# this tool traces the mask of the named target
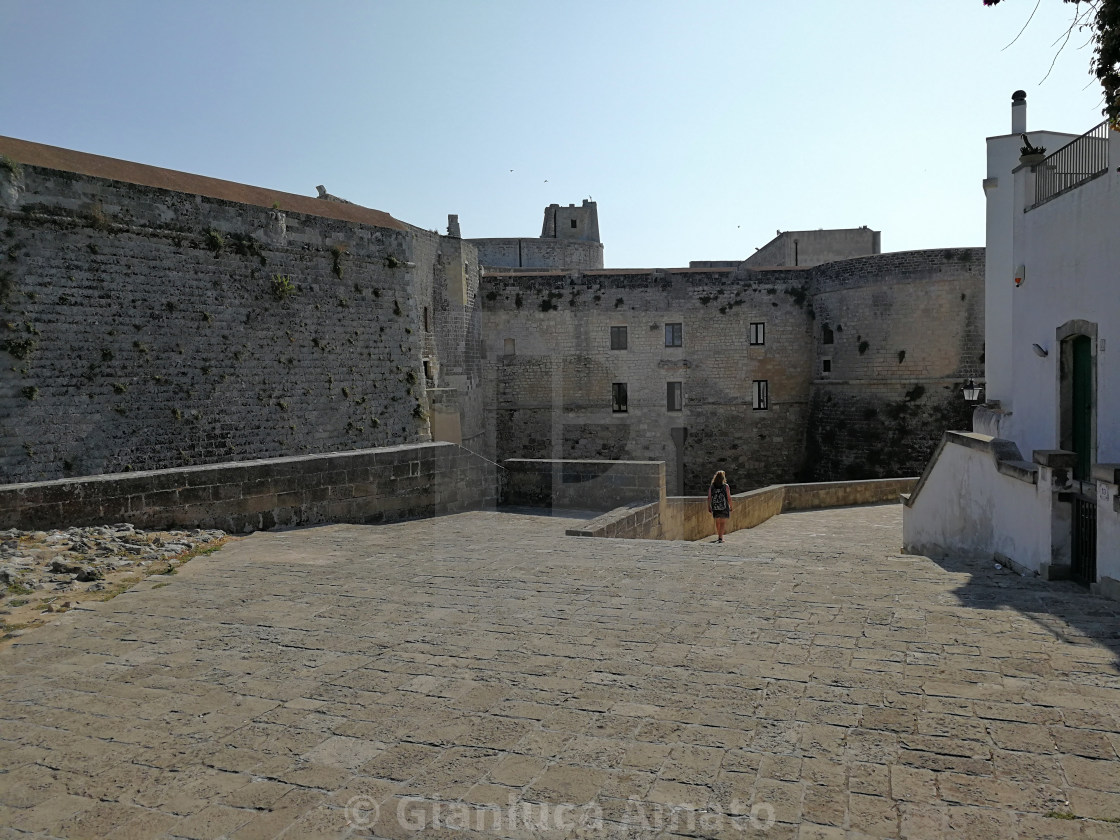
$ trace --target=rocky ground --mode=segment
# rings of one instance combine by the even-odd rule
[[[84,600],[110,598],[147,575],[173,573],[178,566],[198,554],[214,550],[226,540],[226,534],[221,530],[143,531],[126,522],[109,526],[75,527],[64,530],[27,532],[14,529],[0,532],[0,644],[42,621],[47,614],[66,611]]]

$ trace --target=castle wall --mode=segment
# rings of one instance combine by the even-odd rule
[[[863,227],[852,229],[838,229],[782,232],[743,262],[749,268],[792,266],[810,267],[833,261],[846,260],[880,253],[880,232]]]
[[[802,270],[699,269],[489,274],[483,278],[483,332],[485,336],[487,392],[494,417],[493,451],[501,458],[664,460],[670,494],[705,492],[712,471],[723,467],[736,491],[776,483],[917,475],[945,430],[967,428],[972,407],[961,397],[961,383],[983,371],[983,248],[879,254]],[[667,411],[666,383],[682,382],[683,411]],[[665,347],[664,326],[670,322],[683,324],[683,347]],[[765,411],[753,408],[755,380],[767,381],[771,406]],[[612,383],[627,383],[628,411],[612,411]],[[611,350],[610,327],[627,326],[627,350]],[[765,324],[765,344],[750,345],[751,323]]]
[[[815,368],[807,435],[808,477],[814,480],[858,479],[920,474],[945,430],[970,428],[972,406],[963,399],[960,388],[966,378],[980,378],[983,373],[984,302],[983,297],[984,253],[983,248],[900,252],[833,263],[814,268]],[[824,372],[826,359],[831,370]]]
[[[1,171],[0,241],[3,245],[0,292],[0,476],[12,482],[364,448],[424,440],[422,348],[414,289],[416,275],[433,272],[428,248],[416,259],[413,236],[403,227],[381,227],[26,165]]]
[[[600,242],[569,239],[539,238],[493,238],[466,240],[477,248],[480,262],[489,269],[501,269],[520,268],[537,270],[560,269],[602,269],[604,264],[603,257],[603,246]]]
[[[727,469],[735,489],[763,486],[795,472],[801,466],[812,357],[811,319],[801,273],[784,271],[780,277],[760,274],[680,269],[667,271],[617,271],[528,274],[487,274],[483,279],[483,330],[486,337],[487,393],[492,396],[496,452],[502,458],[665,460],[669,493],[704,492],[714,469]],[[754,380],[769,382],[769,409],[756,411],[752,406]],[[683,410],[667,410],[667,382],[681,382]],[[627,384],[627,412],[612,411],[612,383]],[[665,347],[665,323],[682,324],[682,347]],[[627,349],[611,350],[611,327],[627,327]],[[750,322],[765,323],[765,345],[749,346]]]
[[[432,434],[438,439],[449,439],[477,451],[485,447],[481,346],[481,316],[476,303],[482,268],[476,248],[468,241],[414,228],[412,232],[416,310],[414,314],[421,343],[421,363],[432,421]],[[451,429],[441,422],[446,417]]]

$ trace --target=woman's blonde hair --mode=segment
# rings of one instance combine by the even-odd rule
[[[724,470],[718,470],[714,475],[711,482],[712,486],[723,486],[726,482],[726,476]]]

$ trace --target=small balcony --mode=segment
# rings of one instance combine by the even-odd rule
[[[1110,128],[1107,120],[1087,132],[1051,154],[1034,166],[1034,203],[1026,209],[1031,210],[1106,173],[1109,166],[1109,140]]]

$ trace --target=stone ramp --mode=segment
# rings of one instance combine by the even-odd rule
[[[794,837],[1120,837],[1110,818],[1120,816],[1120,682],[1116,667],[1116,606],[1066,585],[1035,583],[979,562],[950,565],[901,554],[898,505],[783,515],[717,544],[564,537],[567,518],[481,512],[374,527],[341,525],[254,534],[89,611],[73,611],[0,653],[0,821],[4,836],[101,837]]]

